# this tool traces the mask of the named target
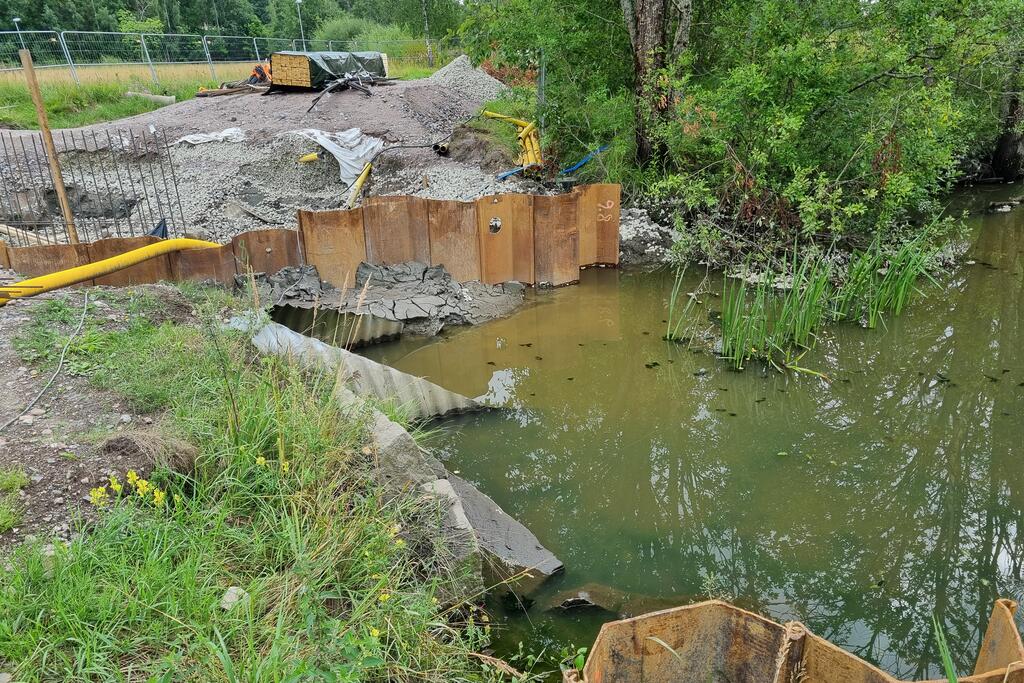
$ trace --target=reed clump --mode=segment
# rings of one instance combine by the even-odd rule
[[[878,238],[865,249],[852,254],[845,272],[834,266],[829,254],[795,250],[786,265],[789,274],[766,273],[759,277],[730,277],[723,283],[722,294],[720,356],[735,369],[742,370],[749,360],[756,359],[780,368],[795,368],[800,357],[814,347],[823,323],[846,321],[858,323],[868,328],[876,328],[889,315],[899,315],[920,290],[919,283],[923,280],[935,284],[928,270],[938,249],[929,241],[921,236],[888,250]],[[692,295],[684,304],[681,300],[686,269],[678,269],[669,300],[666,339],[680,341],[684,339],[682,332],[695,326]]]

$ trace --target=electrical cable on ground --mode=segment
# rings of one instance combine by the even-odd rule
[[[73,341],[81,331],[84,325],[87,314],[89,299],[88,292],[85,292],[82,314],[77,327],[69,337],[62,350],[57,368],[55,370],[46,383],[36,395],[23,409],[23,410],[1,426],[0,427],[0,434],[4,431],[20,418],[31,410],[53,383],[61,371],[69,348]]]

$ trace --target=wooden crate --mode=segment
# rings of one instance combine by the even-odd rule
[[[308,58],[302,55],[279,53],[272,53],[271,58],[271,64],[272,78],[274,85],[301,87],[308,88],[312,87],[310,72],[310,64]]]

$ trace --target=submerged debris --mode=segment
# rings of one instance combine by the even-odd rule
[[[339,310],[349,312],[368,312],[377,317],[404,322],[408,331],[421,334],[435,335],[446,325],[477,324],[506,315],[520,305],[524,299],[525,286],[515,282],[498,285],[488,285],[475,281],[461,284],[442,266],[428,267],[415,261],[391,266],[378,266],[362,263],[357,269],[355,286]]]

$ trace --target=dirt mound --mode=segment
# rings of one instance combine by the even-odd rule
[[[509,150],[496,141],[493,137],[485,132],[466,127],[460,127],[454,133],[448,143],[450,151],[450,158],[463,163],[474,165],[486,171],[498,172],[510,169],[515,165],[515,160]]]
[[[141,468],[139,473],[145,476],[159,467],[165,467],[176,472],[187,473],[194,471],[198,450],[189,443],[178,438],[167,436],[151,430],[137,430],[131,432],[119,434],[105,440],[99,447],[99,453],[112,459],[126,459],[137,464]]]
[[[341,207],[347,196],[347,184],[339,180],[338,163],[315,144],[287,131],[315,129],[329,133],[357,128],[396,149],[380,157],[364,195],[405,193],[445,199],[471,199],[494,192],[521,190],[516,181],[497,183],[493,172],[512,167],[474,140],[452,158],[442,159],[430,152],[430,144],[449,135],[453,129],[475,115],[483,104],[499,95],[506,87],[461,56],[429,77],[373,88],[371,97],[352,91],[334,93],[308,111],[315,92],[285,93],[267,97],[252,94],[192,99],[130,118],[89,127],[105,142],[109,131],[115,140],[122,129],[156,129],[171,141],[190,134],[213,133],[236,127],[244,133],[244,141],[169,146],[177,187],[172,201],[142,196],[118,204],[134,224],[150,221],[141,214],[143,207],[156,206],[159,216],[168,218],[176,234],[183,231],[223,242],[242,232],[255,229],[296,226],[296,209],[324,210]],[[96,188],[106,187],[119,170],[101,165],[93,149],[63,149],[70,165]],[[139,172],[144,178],[161,172],[143,160],[130,160],[141,165]],[[299,163],[298,158],[315,151],[322,157],[313,163]],[[105,232],[112,237],[118,228],[111,219]],[[57,204],[47,210],[52,216]]]

